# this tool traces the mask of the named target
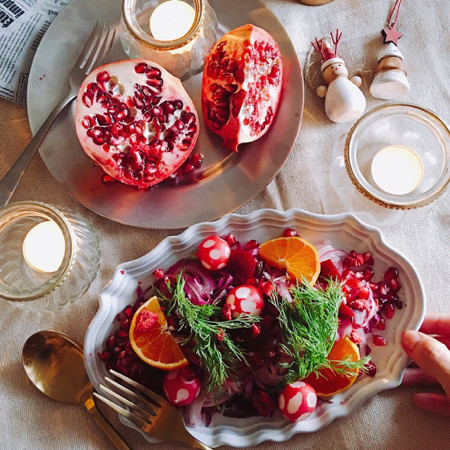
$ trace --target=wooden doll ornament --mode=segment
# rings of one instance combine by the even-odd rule
[[[370,93],[377,98],[387,100],[391,100],[402,97],[408,93],[410,89],[410,85],[407,78],[407,73],[403,64],[403,56],[397,47],[398,41],[403,35],[397,31],[395,26],[397,21],[402,0],[396,0],[396,1],[387,21],[387,26],[380,32],[383,36],[383,46],[377,56],[377,65],[370,88]]]
[[[331,41],[329,37],[326,37],[311,43],[316,51],[322,56],[322,63],[321,67],[322,75],[328,86],[319,86],[316,91],[319,97],[325,97],[325,113],[332,122],[343,123],[353,121],[359,118],[363,113],[366,107],[366,100],[363,94],[359,88],[361,84],[361,78],[356,76],[348,80],[348,72],[343,59],[337,57],[337,46],[343,34],[336,31],[336,36],[330,33]],[[334,50],[331,49],[331,43],[334,45]]]

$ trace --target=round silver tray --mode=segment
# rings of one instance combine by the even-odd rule
[[[195,180],[184,184],[160,186],[144,191],[118,183],[101,183],[103,171],[88,158],[79,144],[74,127],[74,105],[62,113],[40,148],[40,155],[52,175],[76,200],[96,213],[117,222],[138,227],[170,229],[184,228],[200,221],[214,220],[242,206],[262,190],[277,174],[291,152],[301,124],[304,102],[304,87],[301,67],[289,36],[272,12],[258,0],[233,1],[210,0],[217,15],[220,31],[224,33],[246,23],[252,23],[267,30],[278,43],[283,57],[284,71],[283,90],[279,110],[271,129],[260,139],[253,143],[242,145],[238,153],[230,152],[222,146],[221,138],[209,132],[201,117],[201,131],[194,151],[202,153],[205,158]],[[34,135],[54,106],[67,90],[69,73],[96,21],[101,20],[112,23],[120,34],[120,2],[79,0],[71,0],[54,21],[44,36],[35,55],[29,78],[27,103],[30,126]],[[201,73],[184,83],[200,115]],[[117,37],[111,56],[111,61],[127,58]]]

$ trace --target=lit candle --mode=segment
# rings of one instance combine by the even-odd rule
[[[150,17],[150,29],[155,39],[163,41],[167,41],[180,38],[188,32],[194,22],[195,10],[188,4],[179,0],[169,0],[157,6]]]
[[[27,234],[23,243],[23,254],[26,261],[32,268],[40,272],[50,273],[56,271],[60,266],[64,256],[65,250],[65,242],[63,234],[58,225],[53,221],[44,221],[33,227]]]
[[[423,176],[423,165],[421,160],[415,152],[406,146],[396,145],[390,145],[378,151],[372,160],[371,171],[373,179],[380,189],[388,193],[395,195],[404,195],[411,192],[417,188],[421,181]]]

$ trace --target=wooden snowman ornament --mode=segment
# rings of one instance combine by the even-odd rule
[[[328,86],[319,86],[316,92],[319,97],[325,97],[325,110],[326,114],[331,121],[338,123],[350,122],[359,118],[365,110],[366,106],[366,100],[363,94],[359,88],[361,84],[361,78],[356,76],[348,79],[349,75],[343,59],[337,57],[337,46],[343,34],[336,31],[336,37],[330,32],[331,42],[328,37],[312,42],[313,47],[322,57],[322,63],[321,67],[322,75]],[[334,44],[334,52],[331,48],[331,43]]]

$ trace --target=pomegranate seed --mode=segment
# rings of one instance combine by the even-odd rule
[[[183,170],[185,174],[192,172],[194,170],[194,166],[190,163],[183,165]]]
[[[224,240],[231,246],[229,247],[234,247],[236,244],[237,243],[236,236],[234,233],[228,233],[224,238]]]
[[[373,377],[376,375],[376,366],[374,362],[373,361],[369,361],[364,367],[364,370],[368,376]]]
[[[225,337],[225,333],[224,330],[221,330],[216,333],[216,337],[219,342],[222,342],[223,341]]]
[[[244,250],[250,250],[254,249],[259,248],[259,242],[255,240],[249,240],[244,247]]]
[[[381,316],[378,322],[375,326],[376,329],[381,330],[385,330],[386,326],[386,320],[382,317]]]
[[[135,67],[136,74],[137,73],[144,73],[147,68],[148,67],[146,63],[142,62],[139,62]]]
[[[111,335],[111,336],[107,338],[106,343],[106,348],[110,350],[114,348],[116,344],[116,339],[114,335]]]
[[[254,338],[258,336],[260,334],[261,330],[259,326],[255,324],[252,324],[251,331],[251,336]]]
[[[384,280],[388,285],[390,281],[396,278],[398,278],[399,274],[398,269],[394,267],[389,267],[386,271],[384,275]]]
[[[373,266],[374,262],[374,258],[372,253],[371,252],[367,252],[363,254],[364,260],[365,263],[371,266]]]
[[[204,157],[204,155],[200,153],[194,153],[192,156],[192,163],[196,169],[200,167]]]
[[[287,237],[295,236],[299,236],[298,232],[295,229],[291,228],[287,227],[289,228],[284,229],[282,235],[282,236]]]
[[[165,275],[165,273],[163,269],[161,268],[159,268],[153,271],[153,277],[157,280],[163,279]]]
[[[388,292],[388,288],[387,284],[383,282],[379,282],[376,287],[376,292],[380,297],[384,297],[386,296]]]
[[[266,281],[261,284],[260,289],[262,290],[263,294],[269,297],[270,296],[271,296],[274,290],[274,286],[272,282],[270,281]]]
[[[367,267],[363,272],[363,277],[366,281],[370,281],[373,278],[374,274],[374,269],[371,267]]]
[[[395,313],[395,309],[393,304],[391,303],[386,303],[384,306],[384,314],[387,319],[392,319]]]
[[[370,292],[368,288],[364,287],[365,288],[361,288],[358,293],[359,298],[362,299],[367,300],[369,298]]]
[[[101,181],[104,183],[109,183],[117,181],[114,178],[107,174],[103,174],[101,178]]]
[[[387,343],[386,339],[381,336],[377,335],[373,335],[373,341],[376,346],[386,346],[387,344]]]
[[[133,309],[131,305],[127,305],[123,311],[124,315],[127,317],[131,318],[133,315]]]
[[[400,290],[401,285],[397,278],[393,278],[393,279],[389,281],[389,286],[391,290],[392,291],[396,293],[397,292]]]
[[[109,81],[111,78],[110,74],[106,71],[103,71],[98,73],[96,78],[97,82],[102,83]]]
[[[107,351],[103,351],[105,352],[98,352],[97,355],[102,361],[106,361],[105,362],[110,360],[112,355],[111,356],[111,352]]]
[[[362,338],[361,334],[356,331],[357,330],[352,330],[349,337],[350,337],[350,340],[356,344],[357,344],[361,343],[363,338]]]

